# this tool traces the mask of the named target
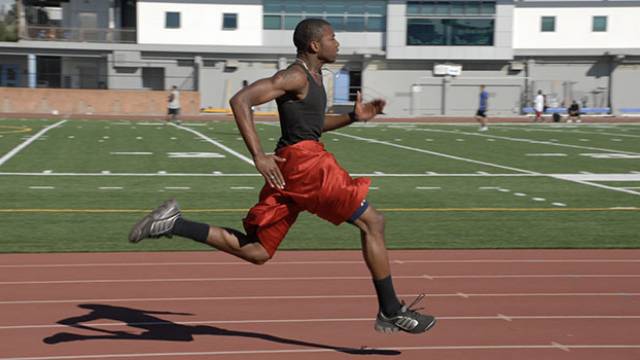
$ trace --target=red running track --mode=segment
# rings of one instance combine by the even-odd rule
[[[358,251],[279,252],[275,259],[263,266],[254,266],[218,252],[55,254],[0,254],[0,360],[125,359],[344,359],[364,356],[373,359],[581,359],[640,360],[640,250],[469,250],[391,251],[392,266],[397,292],[408,302],[419,293],[426,292],[425,310],[440,319],[434,329],[421,335],[376,333],[372,327],[377,305],[369,275]]]

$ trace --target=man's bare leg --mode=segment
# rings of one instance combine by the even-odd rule
[[[428,330],[435,325],[436,320],[433,316],[421,314],[402,304],[397,297],[392,281],[388,256],[384,239],[385,221],[383,215],[370,205],[361,216],[353,222],[361,231],[362,250],[365,261],[373,279],[380,309],[375,321],[375,330],[382,332],[393,332],[401,330],[412,333],[421,333]]]
[[[182,218],[178,203],[172,199],[165,202],[146,216],[139,220],[132,228],[129,234],[129,242],[136,243],[148,238],[155,238],[175,235],[191,239],[208,245],[256,264],[263,264],[270,259],[270,256],[256,237],[249,236],[237,230],[222,228],[192,221]]]

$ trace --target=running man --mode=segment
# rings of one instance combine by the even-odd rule
[[[383,111],[386,101],[379,99],[364,104],[359,92],[352,113],[335,116],[325,116],[326,95],[322,82],[321,68],[325,64],[335,62],[339,45],[331,25],[322,19],[306,19],[299,23],[294,32],[294,43],[297,49],[296,62],[269,78],[262,79],[240,90],[230,101],[236,122],[258,171],[265,178],[265,184],[260,193],[259,201],[248,213],[243,221],[245,233],[236,230],[194,222],[183,218],[175,200],[167,201],[133,226],[128,239],[135,244],[145,238],[177,235],[201,242],[255,264],[263,264],[273,257],[279,245],[301,211],[308,211],[336,225],[346,221],[360,228],[363,256],[372,276],[380,310],[373,325],[377,331],[386,332],[405,331],[411,333],[422,333],[435,326],[435,317],[417,312],[412,307],[423,295],[407,306],[397,298],[393,285],[384,237],[384,216],[366,201],[370,183],[370,178],[352,179],[319,141],[322,132],[334,130],[358,121],[368,121]],[[275,99],[278,106],[282,135],[278,142],[275,154],[267,154],[263,151],[251,114],[251,106],[262,104]]]
[[[489,93],[485,89],[485,85],[481,85],[480,88],[479,102],[479,106],[475,116],[476,121],[480,122],[480,127],[478,131],[484,132],[488,130],[487,121],[488,123],[486,112],[488,108],[488,103]]]

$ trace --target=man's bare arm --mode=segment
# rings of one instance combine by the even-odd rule
[[[302,94],[308,86],[306,75],[302,70],[293,67],[276,73],[273,77],[259,80],[241,90],[229,101],[238,127],[247,147],[253,158],[257,169],[272,187],[284,188],[284,179],[275,161],[285,161],[274,155],[266,155],[263,150],[252,118],[251,107],[271,101],[288,92]]]
[[[358,90],[355,104],[354,105],[354,109],[352,113],[325,117],[325,122],[323,128],[323,132],[334,130],[348,125],[357,121],[363,121],[365,122],[370,120],[382,112],[386,104],[384,100],[380,99],[376,99],[370,102],[363,103],[361,94]]]

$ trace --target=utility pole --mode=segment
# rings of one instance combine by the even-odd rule
[[[16,17],[18,36],[18,40],[27,38],[26,27],[26,16],[25,14],[23,0],[16,0]]]

